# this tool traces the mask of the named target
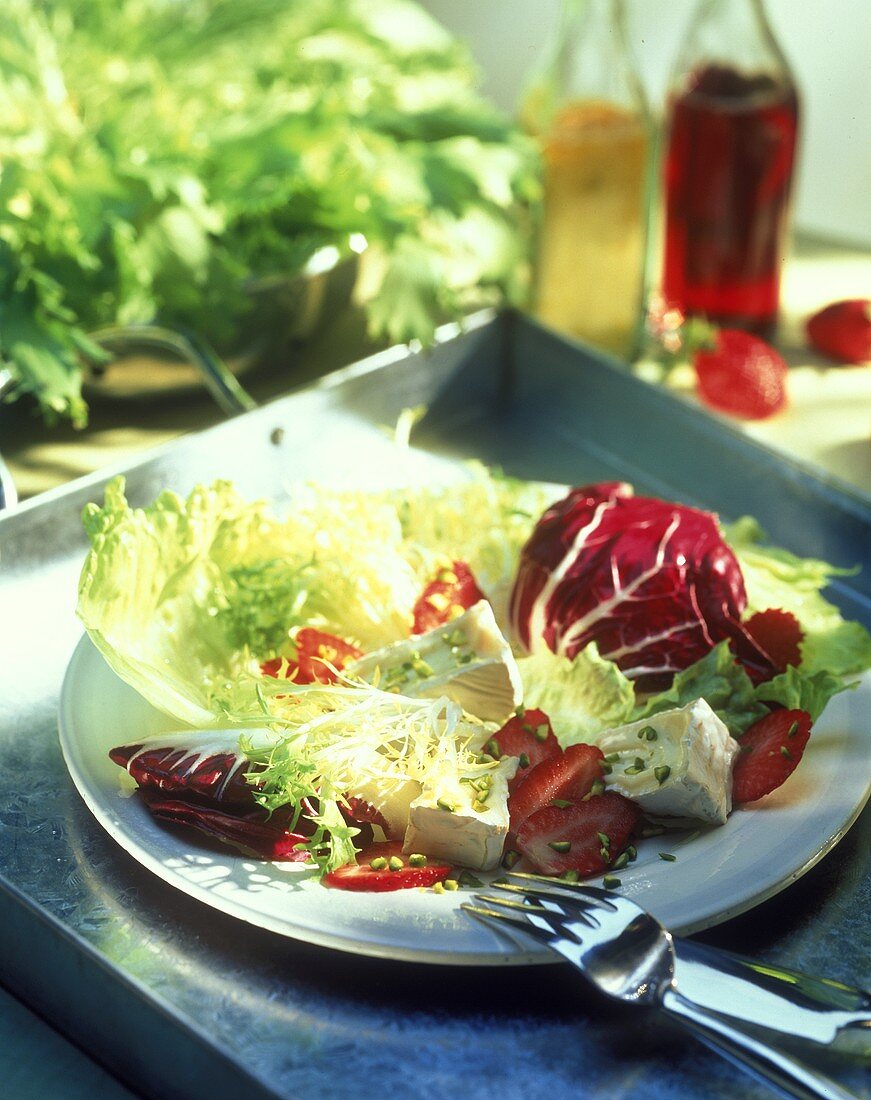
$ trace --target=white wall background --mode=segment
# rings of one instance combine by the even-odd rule
[[[795,212],[798,228],[827,237],[871,247],[871,0],[767,0],[767,11],[776,34],[791,63],[802,94],[802,144]],[[433,15],[458,35],[467,39],[482,70],[483,90],[502,108],[512,113],[525,76],[556,23],[560,0],[421,0]],[[657,111],[661,110],[667,74],[696,0],[627,0],[630,41],[651,101]]]

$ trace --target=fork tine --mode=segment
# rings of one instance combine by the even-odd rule
[[[601,907],[616,912],[618,908],[611,899],[609,892],[601,888],[562,880],[557,880],[551,877],[527,872],[520,872],[510,871],[506,873],[513,879],[519,879],[525,882],[540,884],[549,888],[547,892],[538,890],[543,897],[550,892],[561,891],[579,901],[584,901]],[[532,887],[526,888],[531,895],[534,891]],[[492,885],[501,888],[506,888],[494,882]],[[522,885],[514,889],[523,889]],[[557,892],[553,896],[560,896]]]
[[[498,897],[490,895],[476,894],[474,899],[489,904],[493,904],[519,910],[528,913],[532,911],[538,912],[546,914],[548,910],[545,906],[537,903],[537,899],[532,899],[532,904],[512,899]]]
[[[560,938],[558,933],[543,921],[541,925],[532,923],[528,915],[524,915],[516,910],[510,911],[498,911],[492,908],[474,905],[463,902],[460,907],[480,920],[498,926],[507,924],[550,946],[554,946],[554,942]],[[526,905],[519,908],[526,909]],[[481,896],[476,895],[476,899]]]
[[[537,891],[527,886],[508,883],[501,883],[498,889],[515,893],[526,899],[527,905],[515,902],[513,904],[525,908],[543,909],[547,912],[571,920],[579,920],[593,928],[600,927],[600,922],[594,914],[595,906],[582,897],[561,895],[555,892]],[[506,900],[501,904],[509,904]]]

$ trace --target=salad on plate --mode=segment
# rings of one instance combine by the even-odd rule
[[[186,500],[167,490],[145,509],[130,508],[120,478],[84,514],[91,547],[81,575],[78,612],[92,640],[116,673],[179,728],[147,738],[124,729],[110,757],[136,781],[138,797],[159,821],[196,830],[251,857],[296,864],[331,887],[365,892],[420,888],[443,892],[479,883],[478,875],[509,866],[573,880],[601,874],[611,887],[635,856],[637,839],[670,829],[709,830],[725,826],[735,806],[757,802],[789,780],[829,699],[871,665],[871,637],[861,624],[846,621],[821,592],[839,569],[769,545],[756,521],[746,517],[728,525],[701,509],[637,494],[627,483],[601,483],[571,488],[517,481],[473,465],[464,480],[446,486],[363,492],[300,484],[282,517],[263,502],[247,502],[228,481],[195,488]]]

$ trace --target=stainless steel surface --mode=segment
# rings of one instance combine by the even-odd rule
[[[204,340],[192,334],[166,328],[153,324],[111,326],[92,332],[91,339],[99,346],[122,356],[132,350],[145,349],[173,355],[196,370],[204,386],[223,412],[229,416],[254,409],[257,405],[223,361]]]
[[[294,1097],[366,1080],[383,1100],[409,1097],[546,1100],[584,1095],[605,1100],[699,1098],[760,1098],[769,1094],[656,1014],[639,1014],[581,989],[570,967],[444,970],[347,956],[276,937],[206,909],[166,886],[127,857],[92,819],[65,773],[57,738],[56,711],[61,678],[82,630],[74,615],[76,582],[86,548],[79,513],[117,470],[104,470],[0,517],[0,979],[142,1094],[181,1098]],[[357,449],[386,447],[383,430],[403,408],[426,403],[431,411],[415,435],[415,444],[444,454],[499,464],[510,474],[563,482],[627,477],[643,489],[686,499],[730,514],[753,510],[774,537],[795,551],[865,566],[859,577],[845,577],[835,594],[847,613],[871,623],[871,503],[765,451],[660,393],[526,324],[484,317],[424,355],[392,350],[329,378],[324,383],[156,451],[123,469],[133,504],[145,504],[166,486],[183,493],[197,482],[229,476],[248,497],[271,497],[281,507],[289,481],[338,473]],[[867,811],[822,862],[781,895],[701,936],[702,942],[850,983],[867,983],[871,956],[871,814]],[[866,1066],[839,1063],[838,1073],[859,1096],[871,1099]]]
[[[508,872],[509,882],[497,886],[504,894],[475,895],[476,905],[464,904],[462,908],[485,923],[507,924],[544,943],[573,965],[606,996],[642,1007],[653,1005],[680,1022],[697,1038],[776,1089],[803,1100],[851,1100],[851,1094],[822,1072],[799,1060],[783,1047],[782,1037],[759,1038],[730,1007],[731,999],[720,1000],[712,989],[704,1002],[696,1001],[676,979],[676,955],[673,936],[639,905],[618,893],[580,884],[560,883],[536,875]],[[778,1012],[787,1017],[794,1001],[783,994],[771,997],[771,1015],[764,1021],[773,1031]],[[864,1055],[871,1057],[871,1031],[867,1031]],[[789,1021],[781,1017],[777,1031],[789,1031]],[[854,1002],[863,1000],[860,991],[851,991]],[[856,1015],[843,1025],[856,1023]]]

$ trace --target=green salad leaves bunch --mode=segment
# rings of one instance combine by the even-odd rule
[[[88,335],[103,324],[158,321],[191,329],[220,347],[237,340],[252,306],[252,280],[293,275],[322,247],[363,250],[358,292],[374,336],[429,341],[438,320],[480,305],[518,299],[523,290],[525,245],[521,209],[537,192],[532,146],[474,91],[475,74],[465,49],[410,0],[4,0],[0,14],[0,355],[13,376],[13,395],[32,392],[48,416],[87,419],[81,392],[82,366],[102,355]]]

